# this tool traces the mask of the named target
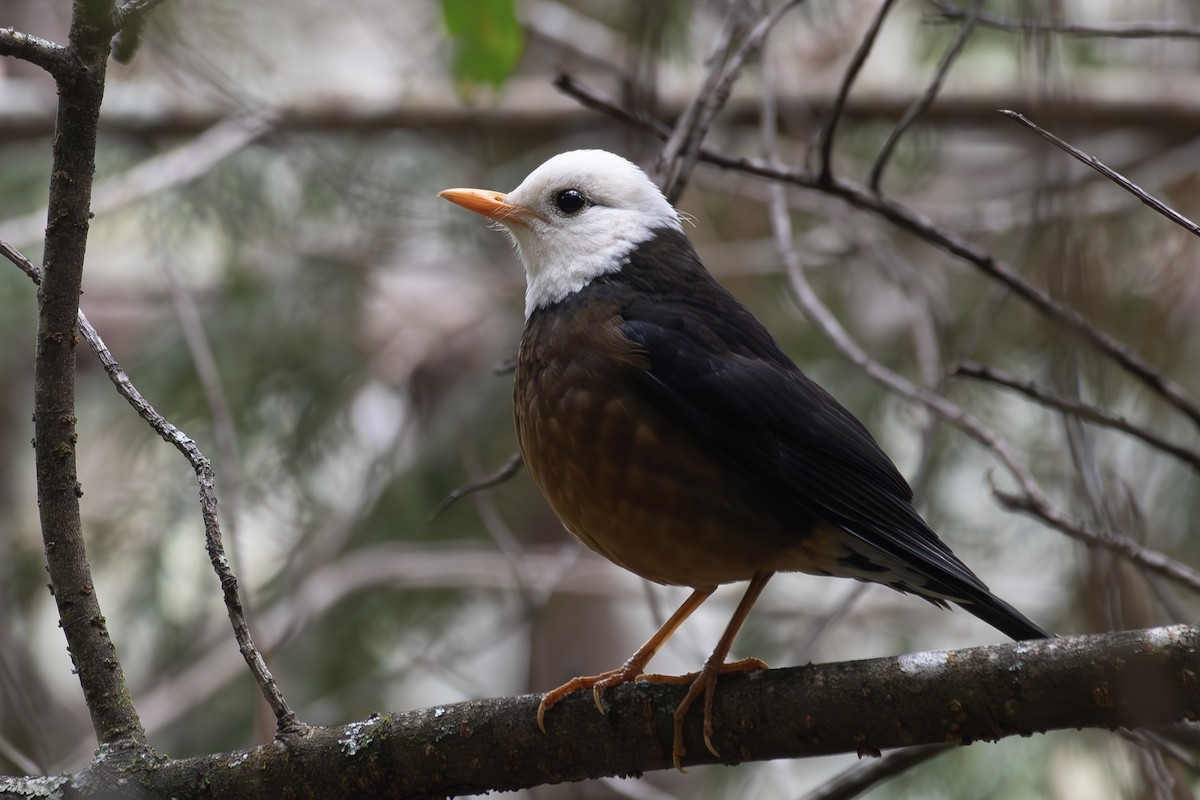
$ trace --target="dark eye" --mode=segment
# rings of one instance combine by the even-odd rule
[[[554,196],[554,203],[558,210],[566,215],[574,214],[582,210],[588,203],[586,196],[577,189],[570,188],[561,190]]]

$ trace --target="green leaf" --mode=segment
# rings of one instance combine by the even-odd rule
[[[464,84],[485,83],[498,88],[516,67],[522,53],[524,41],[523,30],[517,19],[513,0],[442,0],[443,19],[447,31],[456,44],[456,53],[452,67],[455,80]]]

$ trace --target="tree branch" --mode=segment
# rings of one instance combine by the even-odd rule
[[[999,114],[1030,129],[1049,142],[1082,163],[1091,168],[1137,198],[1143,203],[1178,225],[1195,235],[1200,235],[1200,227],[1196,223],[1172,209],[1129,180],[1094,157],[1082,151],[1034,123],[1021,113],[1009,110],[999,110]]]
[[[153,9],[162,4],[166,0],[128,0],[114,10],[113,19],[115,28],[122,29],[134,22],[144,19]]]
[[[23,60],[40,67],[57,79],[65,78],[74,66],[73,55],[67,47],[39,37],[17,31],[10,27],[0,29],[0,56],[9,56]]]
[[[983,0],[972,0],[972,5],[952,43],[943,56],[933,77],[926,89],[906,110],[903,116],[890,133],[880,150],[870,170],[867,184],[875,193],[879,192],[883,172],[900,139],[908,129],[935,101],[949,71],[961,53],[975,27]]]
[[[114,59],[123,64],[130,63],[139,48],[150,12],[165,0],[128,0],[113,12],[113,23],[118,32],[112,43]]]
[[[703,83],[666,140],[656,170],[665,196],[673,203],[677,201],[695,164],[705,136],[714,119],[729,98],[732,87],[748,59],[762,48],[767,36],[785,15],[805,0],[786,0],[757,21],[726,60],[721,58],[731,42],[745,30],[741,20],[736,18],[737,9],[731,11],[731,20],[722,33],[721,43],[713,54],[709,71]]]
[[[863,210],[869,211],[888,220],[933,245],[965,261],[1008,288],[1043,316],[1077,333],[1097,349],[1161,396],[1196,425],[1200,427],[1200,404],[1181,386],[1116,337],[1095,325],[1074,307],[1058,301],[1036,287],[1009,264],[980,247],[962,238],[956,233],[940,226],[916,210],[896,201],[878,196],[852,181],[837,178],[828,188],[828,192]],[[812,183],[807,176],[796,174],[790,182],[800,185]],[[778,179],[787,181],[787,171],[774,175]]]
[[[98,358],[117,391],[152,428],[163,439],[177,448],[188,460],[196,474],[206,538],[206,549],[221,586],[227,611],[240,651],[263,695],[276,717],[280,733],[294,733],[304,728],[287,702],[253,641],[241,602],[237,579],[225,554],[217,511],[216,476],[211,464],[189,436],[162,416],[139,392],[82,311],[77,309],[78,329]],[[41,287],[44,276],[22,253],[0,239],[0,254],[8,258]],[[127,704],[133,710],[132,700]]]
[[[804,795],[800,800],[853,800],[872,788],[914,767],[933,759],[955,747],[951,743],[923,745],[894,751],[874,761],[857,764],[836,776],[817,789]]]
[[[948,372],[951,377],[964,376],[1010,388],[1042,404],[1078,417],[1083,420],[1128,434],[1163,452],[1184,462],[1200,474],[1200,454],[1176,444],[1169,439],[1108,412],[1062,396],[1038,384],[982,364],[964,361],[953,366]]]
[[[427,522],[431,522],[435,519],[444,511],[459,500],[474,493],[502,484],[518,473],[523,467],[523,458],[519,452],[514,452],[504,464],[484,475],[471,479],[448,494],[426,517]]]
[[[1102,528],[1098,528],[1071,517],[1053,506],[1043,497],[1005,492],[993,486],[992,493],[1006,510],[1022,512],[1069,536],[1090,546],[1099,546],[1120,554],[1130,561],[1185,585],[1200,593],[1200,571],[1174,559],[1161,552],[1145,547],[1133,539]]]
[[[879,31],[896,0],[883,0],[872,22],[852,58],[845,72],[828,119],[821,131],[818,148],[820,154],[818,174],[818,181],[822,183],[827,182],[832,174],[832,154],[834,138],[837,126],[844,112],[851,88],[873,47]]]
[[[700,714],[690,715],[685,726],[685,765],[743,762],[845,753],[875,755],[884,750],[930,744],[966,744],[1066,728],[1135,729],[1196,719],[1200,709],[1200,624],[1148,629],[772,670],[722,678],[714,700],[715,745],[724,757],[716,759],[703,746]],[[292,795],[348,798],[429,798],[471,794],[671,768],[671,711],[687,687],[635,682],[606,693],[606,715],[598,713],[588,692],[572,693],[550,713],[546,735],[536,727],[537,695],[474,701],[367,719],[341,727],[311,729],[303,736],[233,753],[167,761],[143,767],[128,778],[160,796],[187,798],[234,796],[248,800]],[[9,798],[52,779],[0,779],[0,798]],[[84,782],[77,782],[80,798],[100,796]]]
[[[76,346],[79,340],[77,320],[90,213],[99,111],[102,100],[111,33],[108,22],[113,3],[75,0],[69,37],[71,50],[83,68],[57,75],[59,96],[45,241],[43,278],[38,296],[38,325],[34,372],[34,427],[38,506],[48,570],[61,624],[99,743],[142,750],[149,747],[96,595],[84,545],[79,502],[83,490],[77,479],[75,396]]]

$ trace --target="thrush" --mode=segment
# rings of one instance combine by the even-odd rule
[[[543,731],[546,712],[569,692],[590,687],[598,709],[605,689],[636,679],[662,679],[691,684],[674,715],[673,760],[677,768],[684,753],[682,727],[689,708],[703,695],[704,741],[714,756],[712,702],[718,674],[764,668],[756,658],[726,663],[736,635],[768,580],[775,572],[800,572],[879,583],[946,608],[952,602],[1016,640],[1044,638],[1048,633],[998,597],[942,542],[914,507],[912,489],[864,425],[795,365],[759,320],[709,274],[685,234],[680,215],[640,167],[601,149],[558,154],[537,168],[512,193],[450,188],[439,195],[495,222],[515,246],[526,273],[525,324],[519,347],[513,397],[517,437],[528,473],[565,527],[582,545],[650,581],[693,588],[690,597],[638,651],[616,670],[571,680],[543,696],[537,715]],[[679,626],[721,585],[741,581],[750,583],[711,656],[697,673],[676,678],[645,675],[647,664]]]

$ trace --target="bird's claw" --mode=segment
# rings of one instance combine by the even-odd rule
[[[686,774],[681,761],[686,752],[683,742],[683,723],[690,708],[703,692],[704,697],[703,712],[703,740],[708,751],[716,758],[721,757],[712,740],[715,729],[713,722],[713,704],[718,675],[736,672],[748,672],[769,668],[764,662],[754,657],[733,662],[714,664],[707,662],[699,672],[683,676],[666,676],[658,675],[644,676],[649,680],[672,683],[682,683],[691,678],[689,691],[673,713],[673,730],[672,759],[674,767],[680,772]]]
[[[602,701],[604,692],[613,687],[639,679],[643,676],[642,667],[628,662],[620,667],[594,676],[580,676],[573,679],[543,695],[537,711],[537,724],[542,733],[546,733],[545,722],[545,713],[552,708],[566,695],[580,689],[591,688],[594,704],[602,715],[606,714]]]

